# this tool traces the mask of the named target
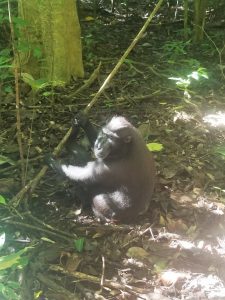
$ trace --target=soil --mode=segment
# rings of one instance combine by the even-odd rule
[[[225,218],[225,145],[225,114],[224,79],[215,47],[208,39],[199,47],[182,42],[182,23],[171,23],[162,25],[152,24],[90,112],[90,119],[100,127],[109,117],[117,114],[126,116],[142,133],[147,143],[157,143],[163,146],[162,150],[153,152],[157,169],[157,183],[152,203],[148,212],[132,224],[101,224],[86,207],[82,209],[79,202],[74,196],[75,185],[49,169],[31,195],[20,200],[18,211],[1,210],[5,217],[11,214],[7,229],[21,240],[31,241],[34,248],[30,253],[30,261],[24,272],[24,299],[30,299],[30,293],[38,295],[36,299],[175,299],[225,299]],[[44,164],[43,157],[52,151],[66,133],[75,114],[85,108],[144,23],[141,18],[115,18],[109,15],[81,20],[85,73],[85,79],[89,78],[100,62],[102,63],[98,77],[89,88],[73,97],[74,92],[85,83],[83,79],[77,79],[67,86],[41,91],[34,95],[27,86],[22,86],[21,110],[24,152],[28,154],[27,182],[34,178]],[[20,167],[16,137],[15,108],[12,102],[13,94],[8,94],[1,110],[1,124],[2,155],[18,162],[12,165],[9,161],[2,165],[0,194],[12,198],[20,189]],[[168,79],[173,77],[185,79],[200,67],[205,68],[209,78],[192,79],[186,91],[176,84],[177,80]],[[60,158],[73,160],[67,150],[63,149]]]

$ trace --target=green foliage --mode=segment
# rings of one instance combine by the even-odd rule
[[[221,146],[215,148],[215,153],[220,154],[225,160],[225,145],[221,145]]]
[[[44,89],[48,87],[63,86],[65,85],[65,82],[59,80],[55,81],[48,81],[45,79],[39,79],[35,80],[32,75],[31,75],[27,73],[21,73],[21,77],[24,82],[29,85],[34,92]],[[43,94],[43,96],[47,96],[46,97],[53,94],[53,91],[44,91]]]
[[[19,284],[18,280],[11,280],[10,274],[15,275],[15,270],[18,268],[22,269],[22,268],[26,266],[28,262],[28,257],[23,255],[28,251],[28,249],[31,247],[27,247],[19,251],[8,255],[2,256],[0,256],[0,299],[20,300],[21,298],[18,292],[20,288],[20,284]],[[0,243],[3,245],[5,241],[5,233],[3,233],[0,237]]]
[[[12,20],[14,28],[15,35],[18,39],[19,36],[20,28],[22,28],[26,26],[27,25],[27,21],[21,18],[14,16],[13,15]]]
[[[109,99],[105,99],[103,102],[105,107],[107,108],[111,108],[114,107],[115,103],[113,100]]]
[[[20,288],[20,284],[18,282],[12,281],[7,280],[7,275],[4,276],[4,273],[0,272],[0,279],[5,279],[5,283],[0,282],[0,296],[5,297],[0,299],[20,300],[21,298],[18,294],[17,290]]]
[[[0,26],[4,25],[8,20],[8,15],[6,14],[7,10],[5,8],[1,7],[0,8]]]
[[[166,42],[162,48],[165,56],[169,57],[170,58],[174,58],[178,56],[185,55],[187,53],[186,48],[190,45],[191,41],[190,40],[188,41],[170,41]]]
[[[27,260],[22,257],[21,257],[24,253],[28,251],[29,248],[27,247],[15,253],[4,256],[0,256],[0,271],[3,270],[13,267],[18,266],[23,267],[27,264]]]
[[[181,59],[180,62],[184,65],[185,65],[186,68],[191,69],[200,69],[201,67],[201,63],[197,60],[193,58],[189,58],[185,59]]]
[[[3,8],[0,8],[0,26],[6,25],[8,29],[8,34],[9,32],[8,39],[4,42],[8,45],[5,48],[4,45],[0,44],[0,83],[2,84],[2,88],[3,92],[7,93],[12,92],[13,76],[14,78],[13,69],[13,64],[12,49],[8,46],[10,42],[10,30],[8,14],[7,5]],[[42,55],[40,48],[36,45],[31,45],[27,42],[21,42],[19,39],[19,33],[23,27],[27,26],[27,21],[21,18],[13,16],[13,23],[15,35],[14,48],[15,46],[16,51],[19,51],[25,54],[31,52],[35,58],[40,59]],[[36,83],[39,84],[41,83]]]
[[[91,33],[88,34],[84,37],[83,38],[84,51],[86,58],[88,62],[92,61],[94,57],[93,51],[95,46],[95,42],[96,43],[94,35]]]
[[[159,143],[149,143],[148,142],[147,147],[151,152],[158,152],[163,150],[163,145]]]
[[[11,50],[9,46],[10,38],[10,28],[8,18],[7,1],[6,1],[2,3],[1,2],[0,13],[0,27],[2,30],[0,33],[0,41],[1,39],[0,48],[0,85],[2,85],[1,89],[7,93],[12,91],[10,81],[14,80],[13,79],[12,64],[12,58],[10,54]]]
[[[5,198],[1,195],[0,196],[0,205],[6,205],[6,202]],[[1,248],[1,244],[0,246]],[[0,238],[1,238],[1,237],[0,236]]]
[[[11,159],[3,155],[0,155],[0,165],[7,163],[11,165],[15,165],[15,162]]]
[[[187,77],[170,77],[169,79],[176,81],[176,84],[179,89],[183,91],[184,91],[184,95],[188,97],[188,98],[190,97],[188,89],[189,89],[189,87],[193,81],[193,80],[198,81],[202,78],[208,79],[208,75],[205,68],[200,68],[196,71],[194,71],[186,76]]]
[[[85,238],[78,238],[80,239],[76,239],[74,242],[75,248],[78,252],[82,252],[84,248],[84,246]]]
[[[10,56],[10,50],[11,49],[7,48],[0,51],[0,83],[3,82],[1,83],[7,82],[13,79],[12,64],[12,59]],[[5,84],[3,87],[3,91],[7,92],[11,92],[11,87],[9,84]]]

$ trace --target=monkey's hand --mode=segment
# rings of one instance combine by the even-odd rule
[[[76,139],[79,133],[80,129],[81,128],[85,130],[89,123],[89,121],[87,117],[84,113],[78,112],[80,113],[77,113],[72,121],[72,131],[70,136],[67,142],[68,144],[73,143]]]
[[[63,174],[62,168],[60,162],[55,159],[54,159],[52,155],[49,154],[45,156],[44,161],[46,164],[47,165],[52,168],[52,169],[58,173]]]
[[[75,117],[72,122],[72,127],[75,128],[80,127],[84,129],[85,128],[86,128],[89,123],[89,121],[87,115],[81,112],[79,112]]]

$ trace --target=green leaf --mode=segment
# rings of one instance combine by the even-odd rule
[[[19,264],[20,269],[22,266],[22,268],[26,266],[28,264],[29,260],[30,259],[26,256],[22,256],[20,259]]]
[[[4,89],[4,92],[8,93],[12,93],[13,91],[12,87],[10,86],[6,86],[2,89]]]
[[[34,47],[33,53],[34,57],[38,59],[42,57],[42,52],[40,48],[36,47],[35,49]]]
[[[163,145],[159,143],[148,143],[147,146],[148,149],[153,152],[158,152],[162,150],[163,149]]]
[[[11,59],[11,58],[4,56],[0,56],[0,65],[4,65],[12,60]]]
[[[55,93],[48,91],[44,92],[43,91],[43,96],[47,97],[53,95]]]
[[[13,20],[14,24],[18,25],[22,27],[23,27],[29,24],[28,21],[19,17],[15,17],[14,15]]]
[[[0,283],[0,296],[4,296],[3,299],[17,300],[21,299],[17,292],[15,291],[7,284]],[[2,297],[1,298],[2,300]]]
[[[222,154],[220,155],[225,156],[225,146],[224,145],[219,147],[218,146],[215,150],[214,149],[215,153]]]
[[[9,163],[11,165],[15,165],[15,162],[9,158],[5,156],[1,155],[0,156],[0,165],[4,164],[5,163]]]
[[[15,289],[21,288],[20,287],[20,286],[19,282],[11,281],[7,281],[7,284],[10,288]]]
[[[1,57],[6,56],[11,59],[10,56],[11,49],[10,48],[6,48],[0,51],[0,55]]]
[[[199,80],[199,73],[197,71],[193,71],[195,72],[192,72],[189,76],[194,79],[197,80]]]
[[[82,252],[83,251],[85,238],[79,238],[81,239],[77,239],[74,241],[75,247],[75,248],[78,252]]]
[[[11,68],[12,68],[12,65],[2,65],[4,66],[0,66],[0,69]]]
[[[28,251],[29,248],[31,248],[31,247],[27,247],[15,253],[9,255],[3,256],[0,257],[0,270],[4,270],[5,269],[10,268],[15,265],[20,264],[22,254],[23,254]]]
[[[0,204],[6,205],[6,202],[5,198],[1,195],[0,196]]]
[[[34,299],[40,299],[40,298],[43,293],[43,291],[41,290],[37,291],[35,291],[34,294]]]

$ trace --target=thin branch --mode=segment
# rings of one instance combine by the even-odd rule
[[[72,239],[73,238],[69,238],[61,234],[53,232],[53,231],[39,227],[33,225],[27,224],[23,222],[19,222],[11,220],[5,220],[4,223],[15,225],[18,227],[24,227],[41,232],[43,232],[52,236],[56,237],[60,239],[66,240],[67,242],[71,243]]]
[[[97,101],[100,96],[106,87],[109,82],[110,82],[117,72],[131,51],[135,46],[139,40],[140,40],[150,23],[153,18],[161,6],[163,1],[164,0],[159,0],[157,4],[152,12],[148,18],[139,32],[133,40],[132,42],[114,68],[105,80],[99,90],[95,95],[91,102],[90,102],[84,110],[85,114],[86,112],[87,114],[92,107]]]
[[[15,207],[16,207],[19,205],[20,201],[25,195],[29,190],[32,193],[38,184],[40,180],[45,174],[48,168],[49,167],[45,165],[39,172],[34,179],[30,181],[27,185],[25,185],[23,189],[21,189],[19,193],[18,192],[16,196],[14,196],[10,202],[11,205]],[[54,149],[53,154],[55,156],[57,156],[61,151],[64,145],[68,139],[71,134],[72,130],[72,128],[70,128],[66,134],[56,148]]]
[[[66,297],[66,299],[71,300],[79,300],[77,296],[69,291],[63,287],[59,285],[48,277],[43,275],[44,274],[38,273],[37,276],[38,280],[42,282],[43,284],[48,286],[50,290],[54,291],[57,296],[59,295],[57,294],[61,294],[61,295]]]
[[[94,283],[99,285],[100,283],[101,285],[101,278],[91,275],[80,272],[74,271],[70,271],[66,270],[62,267],[60,266],[52,265],[48,268],[53,271],[60,272],[65,275],[72,276],[75,278],[80,280],[81,281],[86,281]],[[121,284],[112,280],[105,279],[104,282],[103,286],[106,287],[113,289],[116,289],[122,291],[127,291],[128,293],[137,294],[142,294],[147,292],[147,290],[135,286],[131,286],[126,284]]]
[[[101,65],[101,61],[98,66],[93,72],[89,78],[89,79],[85,81],[84,85],[83,85],[74,92],[75,93],[70,94],[70,98],[74,97],[78,94],[82,92],[90,86],[91,86],[96,79],[98,77]]]
[[[11,35],[11,39],[13,52],[14,58],[14,73],[15,85],[16,105],[16,120],[17,136],[17,140],[19,148],[20,157],[21,163],[21,178],[22,186],[25,186],[25,167],[24,154],[22,142],[21,122],[20,109],[20,101],[19,80],[19,74],[18,67],[19,63],[18,62],[18,55],[17,50],[15,46],[15,35],[14,28],[12,20],[11,11],[10,0],[8,0],[8,10],[9,20]]]
[[[223,79],[225,79],[224,69],[223,68],[222,53],[224,51],[225,47],[225,44],[221,50],[218,48],[216,44],[213,40],[204,29],[204,28],[202,29],[208,40],[212,43],[216,50],[219,56],[219,64],[221,72]]]

